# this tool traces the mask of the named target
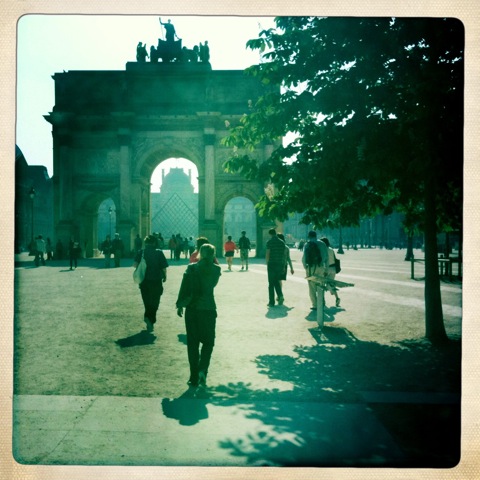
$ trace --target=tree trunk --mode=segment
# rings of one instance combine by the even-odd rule
[[[444,325],[440,286],[440,279],[438,269],[437,227],[436,220],[435,190],[434,183],[433,174],[426,180],[425,197],[425,313],[426,337],[435,345],[443,344],[448,341]]]
[[[407,249],[406,254],[405,261],[411,261],[414,255],[413,252],[413,232],[409,231],[408,233],[407,240]]]

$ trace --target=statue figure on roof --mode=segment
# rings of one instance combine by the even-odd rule
[[[167,23],[163,23],[161,20],[161,17],[159,17],[159,21],[162,26],[164,26],[165,30],[165,35],[166,41],[170,43],[175,41],[175,37],[179,40],[180,40],[175,31],[175,28],[170,19],[169,19]]]
[[[145,62],[148,55],[146,48],[146,45],[141,42],[138,42],[137,46],[136,57],[137,62]]]
[[[191,49],[182,46],[182,40],[176,33],[175,28],[170,19],[166,23],[162,22],[161,16],[158,23],[165,28],[165,37],[162,29],[162,38],[159,38],[157,46],[150,46],[150,55],[148,55],[145,45],[140,42],[137,46],[137,62],[145,62],[147,57],[150,57],[150,62],[155,63],[161,61],[165,63],[173,62],[184,63],[195,63],[200,62],[205,63],[209,63],[210,54],[207,40],[204,44],[196,45]]]
[[[206,40],[204,44],[200,43],[199,50],[200,61],[204,63],[208,63],[210,58],[210,51],[208,43]]]

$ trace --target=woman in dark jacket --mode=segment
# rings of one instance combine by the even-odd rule
[[[214,263],[215,255],[215,247],[210,244],[205,244],[200,247],[200,259],[198,263],[190,264],[184,274],[176,304],[178,316],[182,317],[185,306],[185,322],[187,337],[187,349],[190,368],[190,377],[187,383],[192,386],[206,386],[206,379],[214,344],[217,312],[214,296],[214,289],[218,282],[221,272],[221,267]]]
[[[143,254],[147,266],[144,279],[139,286],[145,309],[144,320],[147,326],[147,331],[151,332],[156,322],[156,314],[158,310],[160,302],[160,298],[163,292],[163,284],[167,278],[167,270],[168,264],[162,250],[156,248],[157,240],[153,235],[149,235],[144,239],[145,248],[136,253],[133,266],[136,268],[140,262]]]

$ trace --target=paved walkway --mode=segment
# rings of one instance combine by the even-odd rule
[[[262,261],[252,261],[248,272],[240,272],[238,257],[232,273],[224,268],[216,294],[218,306],[217,337],[206,390],[187,389],[188,369],[183,321],[175,315],[174,304],[185,263],[176,264],[172,261],[155,331],[149,335],[144,328],[140,295],[131,278],[130,260],[118,269],[104,269],[102,259],[83,260],[76,271],[69,271],[64,261],[33,269],[29,257],[19,255],[16,266],[15,371],[13,450],[15,459],[22,464],[65,465],[247,466],[257,465],[345,467],[354,466],[404,466],[449,467],[458,461],[459,419],[459,347],[443,353],[433,352],[424,341],[423,265],[416,265],[416,280],[410,280],[410,264],[403,261],[404,251],[366,250],[344,252],[339,280],[356,284],[340,291],[341,307],[334,307],[334,297],[326,293],[325,325],[318,329],[315,312],[311,312],[299,251],[292,250],[295,272],[284,284],[285,305],[267,309],[266,268]],[[461,283],[442,283],[445,324],[450,339],[461,339]],[[424,431],[437,424],[433,433]]]

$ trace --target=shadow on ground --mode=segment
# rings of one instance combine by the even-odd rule
[[[249,465],[267,465],[323,467],[375,467],[452,468],[460,460],[460,380],[461,346],[459,341],[452,341],[445,347],[438,349],[423,341],[405,341],[391,346],[357,340],[347,329],[326,325],[321,331],[317,327],[310,330],[317,342],[316,346],[298,346],[293,355],[265,355],[255,358],[260,372],[272,379],[288,382],[294,387],[286,391],[258,389],[241,382],[222,385],[195,392],[190,391],[163,408],[167,416],[192,424],[208,417],[208,405],[225,406],[238,406],[246,417],[261,422],[262,427],[242,436],[226,438],[219,445],[235,456],[246,458]],[[386,428],[395,448],[387,447],[382,432],[369,427],[373,423],[361,422],[364,417],[373,417]],[[398,394],[398,400],[368,402],[362,397],[363,392],[374,392],[380,399],[385,392]],[[451,393],[450,401],[436,401],[443,393]],[[408,401],[410,394],[417,394],[415,402]]]
[[[128,337],[116,340],[115,342],[119,347],[124,348],[139,346],[150,345],[154,343],[157,337],[153,333],[143,330],[138,333]]]

